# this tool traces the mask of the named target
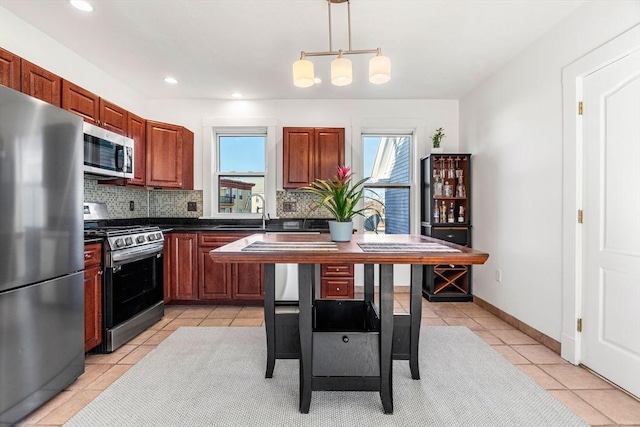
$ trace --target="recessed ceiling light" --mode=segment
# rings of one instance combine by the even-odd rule
[[[175,78],[171,77],[165,77],[164,80],[166,83],[173,84],[177,84],[178,82]]]
[[[236,92],[232,94],[231,97],[237,99],[241,98],[244,96],[240,93]]]
[[[80,10],[85,12],[89,12],[93,11],[93,6],[88,2],[84,0],[70,0],[70,4],[76,8]]]

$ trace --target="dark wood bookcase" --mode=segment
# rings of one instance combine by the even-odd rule
[[[471,247],[471,154],[444,154],[433,154],[421,159],[421,234],[444,240],[465,246]],[[423,295],[428,301],[473,301],[472,293],[471,266],[448,265],[424,266]]]

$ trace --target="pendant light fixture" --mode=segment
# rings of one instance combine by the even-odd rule
[[[343,55],[366,54],[376,53],[376,54],[369,62],[369,82],[376,84],[380,84],[388,82],[391,77],[391,66],[390,59],[382,55],[381,48],[361,50],[353,50],[351,46],[351,28],[350,5],[349,0],[327,0],[328,8],[329,34],[329,51],[319,52],[308,52],[302,51],[299,60],[294,62],[293,67],[293,81],[295,86],[306,88],[314,85],[314,67],[312,62],[306,58],[312,56],[330,56],[337,55],[337,58],[332,61],[331,66],[331,81],[333,85],[340,86],[345,86],[351,84],[353,80],[352,71],[352,65],[350,60]],[[342,50],[334,51],[332,44],[331,11],[332,3],[347,3],[348,11],[348,50]]]

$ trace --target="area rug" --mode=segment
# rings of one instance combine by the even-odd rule
[[[66,423],[66,427],[117,426],[427,426],[587,426],[584,422],[466,327],[423,327],[421,331],[419,361],[421,380],[411,380],[408,361],[394,361],[393,372],[394,413],[385,416],[378,392],[343,392],[313,391],[309,415],[298,412],[298,360],[277,360],[273,379],[265,379],[266,344],[264,328],[196,327],[181,327]]]

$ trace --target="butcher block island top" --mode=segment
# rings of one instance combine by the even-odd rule
[[[329,234],[270,234],[255,234],[238,240],[211,251],[210,256],[214,262],[229,263],[307,263],[312,264],[338,261],[365,264],[421,264],[425,265],[448,264],[468,265],[473,264],[483,264],[488,258],[488,253],[425,236],[413,235],[353,234],[351,242],[331,242]]]

